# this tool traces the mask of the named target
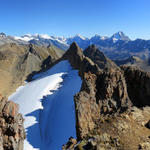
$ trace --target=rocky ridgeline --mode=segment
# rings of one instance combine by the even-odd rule
[[[87,48],[84,52],[80,49],[76,43],[73,43],[70,47],[68,51],[64,54],[63,59],[67,59],[71,64],[74,68],[79,70],[79,74],[83,80],[80,92],[75,95],[74,99],[76,111],[76,119],[77,141],[71,139],[62,149],[81,150],[125,150],[144,149],[145,141],[148,143],[150,142],[149,138],[150,132],[145,125],[148,122],[150,113],[149,108],[145,110],[138,109],[133,109],[134,107],[139,105],[144,106],[149,105],[149,90],[150,86],[149,82],[150,78],[148,74],[139,70],[126,67],[117,67],[112,61],[107,58],[93,45]],[[138,113],[145,119],[140,120],[135,117]],[[146,148],[148,148],[144,150],[149,150],[150,144],[146,144]],[[142,97],[142,93],[144,93],[144,97]],[[146,99],[142,102],[143,98]],[[145,105],[141,104],[144,103]]]
[[[18,105],[11,101],[8,101],[7,98],[0,96],[0,150],[23,150],[23,145],[25,137],[25,133],[23,125],[23,121],[24,121],[21,114],[19,113],[18,112]]]

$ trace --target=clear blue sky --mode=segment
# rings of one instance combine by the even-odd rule
[[[20,35],[28,33],[46,33],[51,35],[62,36],[71,36],[76,34],[80,34],[89,37],[95,34],[105,35],[110,36],[114,33],[118,31],[122,31],[133,39],[137,38],[141,38],[150,39],[150,0],[0,0],[0,32],[4,32],[10,35]]]

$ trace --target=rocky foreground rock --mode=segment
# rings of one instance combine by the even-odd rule
[[[69,150],[140,150],[138,149],[146,150],[150,150],[150,127],[149,123],[150,117],[150,112],[149,93],[150,85],[149,81],[150,79],[150,75],[147,73],[135,68],[126,67],[124,66],[120,68],[115,65],[112,61],[107,58],[100,52],[99,53],[95,46],[91,46],[87,48],[84,55],[82,51],[76,43],[73,43],[70,47],[68,51],[64,54],[63,59],[67,59],[71,64],[74,68],[79,70],[79,73],[82,79],[82,84],[80,92],[75,95],[74,98],[76,113],[76,122],[77,140],[70,138],[69,142],[65,145],[63,147],[64,150],[68,149]]]
[[[23,125],[24,120],[23,119],[21,114],[19,113],[18,112],[19,106],[13,102],[12,101],[8,101],[7,98],[3,97],[0,94],[0,150],[23,150],[23,145],[25,137],[25,133]]]

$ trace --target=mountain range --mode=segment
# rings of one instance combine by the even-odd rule
[[[31,43],[36,45],[43,46],[55,45],[57,47],[64,50],[67,50],[72,42],[76,42],[83,50],[92,44],[96,45],[99,49],[101,51],[108,57],[111,59],[127,59],[132,56],[136,56],[144,60],[149,60],[150,54],[150,40],[139,39],[133,40],[132,40],[122,32],[118,32],[114,34],[111,37],[101,36],[97,34],[94,36],[90,38],[85,37],[80,35],[76,35],[72,37],[67,38],[61,37],[50,36],[46,34],[34,34],[36,35],[27,34],[19,37],[15,36],[7,36],[6,34],[2,33],[0,35],[0,45],[6,43],[17,43],[22,45]]]

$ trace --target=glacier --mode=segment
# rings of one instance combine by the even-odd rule
[[[33,81],[26,83],[22,86],[17,89],[15,93],[12,94],[9,98],[9,100],[12,100],[20,105],[20,113],[22,113],[25,120],[24,125],[26,132],[27,137],[24,143],[24,150],[61,150],[62,145],[66,143],[69,137],[73,137],[76,138],[75,119],[75,108],[73,99],[75,94],[79,92],[82,82],[80,76],[78,75],[78,71],[73,69],[68,61],[61,61],[53,67],[45,72],[37,74],[33,77]]]

